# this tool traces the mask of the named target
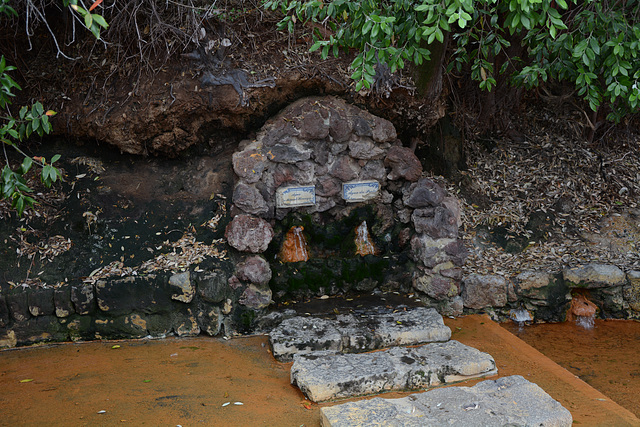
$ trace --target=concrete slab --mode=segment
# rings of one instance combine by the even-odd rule
[[[451,383],[482,376],[495,375],[497,371],[494,360],[490,355],[455,341],[451,341],[444,343],[433,343],[414,348],[397,347],[372,353],[344,354],[329,351],[295,355],[291,373],[291,383],[299,387],[310,400],[317,402],[392,391],[407,390],[417,390],[438,385]]]
[[[511,425],[555,427],[571,426],[573,421],[571,413],[536,385],[519,376],[511,376],[493,380],[484,381],[472,387],[451,387],[438,389],[397,399],[389,399],[377,398],[322,408],[322,426],[327,427],[372,426],[434,426],[451,425],[471,427],[505,426]]]
[[[274,357],[280,361],[291,361],[294,354],[306,354],[314,351],[331,350],[347,353],[364,352],[399,345],[415,345],[432,342],[446,342],[451,336],[451,330],[444,325],[442,317],[432,308],[419,307],[395,313],[351,315],[340,315],[330,320],[317,317],[295,317],[286,319],[269,333],[269,340]]]

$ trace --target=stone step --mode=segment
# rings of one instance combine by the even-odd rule
[[[413,390],[485,376],[494,375],[497,371],[494,359],[488,354],[455,341],[449,341],[445,343],[433,343],[414,348],[398,347],[372,353],[344,354],[328,351],[295,355],[291,373],[291,383],[295,385],[311,400],[317,402],[379,393],[388,391]]]
[[[420,307],[394,313],[377,313],[356,315],[350,314],[337,316],[335,320],[316,317],[295,317],[287,319],[269,333],[269,340],[274,357],[280,361],[291,361],[294,354],[303,354],[323,350],[331,350],[347,353],[364,352],[399,345],[414,345],[432,342],[444,342],[450,339],[451,331],[443,322],[441,315],[433,308]]]
[[[382,426],[436,426],[449,425],[470,427],[479,426],[532,426],[559,427],[572,425],[572,417],[570,412],[538,386],[519,376],[510,376],[494,380],[483,381],[472,387],[454,387],[442,388],[397,399],[376,398],[321,408],[323,427],[345,427],[371,425]]]

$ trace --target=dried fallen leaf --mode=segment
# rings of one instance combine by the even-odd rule
[[[33,381],[33,379],[25,379],[18,381],[21,383],[25,383]]]

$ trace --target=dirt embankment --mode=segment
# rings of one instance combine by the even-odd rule
[[[237,143],[259,129],[267,119],[295,100],[309,95],[337,95],[392,121],[399,129],[411,129],[405,140],[429,130],[445,113],[444,99],[428,100],[416,95],[411,80],[399,75],[379,75],[373,90],[356,92],[349,65],[355,52],[344,52],[337,58],[321,59],[318,53],[309,54],[308,28],[294,37],[276,30],[279,14],[258,8],[242,12],[242,19],[235,20],[220,14],[202,18],[196,39],[168,33],[164,36],[174,36],[164,51],[157,48],[157,36],[142,24],[140,34],[122,34],[121,16],[113,17],[112,27],[103,34],[105,44],[83,36],[74,43],[62,48],[68,56],[78,60],[69,60],[60,55],[52,37],[42,25],[34,30],[34,37],[17,40],[8,61],[17,65],[20,73],[17,79],[23,88],[16,105],[40,99],[46,107],[60,112],[53,120],[55,133],[78,140],[94,140],[111,144],[122,152],[139,155],[160,155],[173,157],[192,147],[215,152],[228,143]],[[138,51],[111,41],[118,37],[131,43],[152,44],[157,51],[148,48]],[[61,41],[68,36],[69,29],[53,27],[53,31]],[[9,36],[0,31],[0,42]],[[164,20],[172,14],[165,10]],[[153,20],[149,15],[139,18]]]

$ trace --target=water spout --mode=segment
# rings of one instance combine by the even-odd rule
[[[356,251],[356,255],[362,255],[360,256],[371,255],[377,255],[377,250],[370,237],[366,221],[364,221],[355,229],[356,235],[355,239]]]
[[[577,325],[585,329],[589,330],[594,328],[595,322],[595,316],[576,316],[575,321]]]
[[[521,327],[527,323],[533,321],[531,314],[527,310],[523,308],[515,309],[510,310],[509,315],[510,318]]]
[[[576,324],[586,329],[593,329],[595,316],[598,307],[592,302],[587,299],[584,295],[577,293],[572,297],[570,309],[567,314],[567,320],[571,321],[572,320],[576,322]]]
[[[293,226],[286,234],[279,256],[280,260],[283,262],[294,262],[307,261],[309,258],[307,241],[303,233],[304,227],[300,226]]]

